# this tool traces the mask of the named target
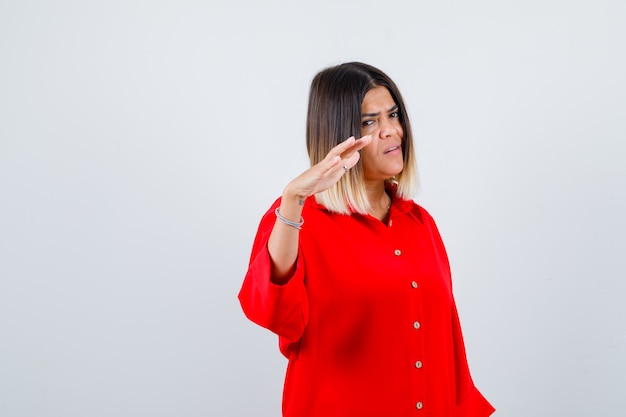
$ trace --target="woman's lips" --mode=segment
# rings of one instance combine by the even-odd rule
[[[385,150],[384,153],[385,154],[394,153],[392,152],[400,151],[401,149],[400,145],[395,145],[397,146],[393,146]]]

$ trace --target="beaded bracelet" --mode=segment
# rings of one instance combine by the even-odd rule
[[[302,226],[304,224],[304,220],[301,216],[301,221],[299,222],[294,222],[287,219],[281,216],[279,212],[279,208],[276,208],[275,213],[277,219],[286,224],[299,230],[301,230]]]

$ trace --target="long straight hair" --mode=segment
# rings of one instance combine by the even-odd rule
[[[411,126],[401,94],[395,83],[382,71],[370,65],[358,62],[350,62],[322,70],[312,79],[309,100],[306,129],[306,141],[311,167],[323,160],[330,150],[344,140],[352,136],[359,139],[361,135],[362,103],[367,92],[373,88],[382,86],[388,90],[398,108],[400,121],[404,134],[402,139],[403,167],[402,172],[386,181],[393,182],[396,189],[396,196],[407,200],[412,198],[417,188],[417,171]],[[361,160],[332,187],[316,195],[317,202],[325,206],[328,210],[339,213],[348,214],[355,212],[363,214],[368,213],[371,208],[366,195],[362,163]]]

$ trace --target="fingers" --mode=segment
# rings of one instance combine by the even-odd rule
[[[359,151],[371,143],[372,138],[369,134],[359,139],[358,140],[353,136],[338,144],[329,152],[324,161],[319,164],[319,168],[326,172],[332,172],[332,175],[342,175],[357,164],[360,158]]]
[[[349,154],[342,159],[342,167],[344,170],[346,172],[357,164],[360,158],[360,153],[356,151],[354,151]]]
[[[372,140],[372,136],[370,135],[366,135],[355,141],[355,145],[350,149],[356,152],[360,150],[370,144]]]
[[[357,140],[354,136],[352,136],[339,144],[332,149],[330,153],[337,155],[342,155],[349,152],[355,152],[359,150],[368,145],[371,141],[371,135],[367,135]]]
[[[359,151],[369,144],[372,139],[370,135],[367,135],[358,140],[354,141],[353,143],[349,144],[348,148],[344,150],[341,154],[341,158],[343,162],[343,166],[349,169],[355,166],[360,158],[360,154]],[[344,167],[344,171],[348,172],[347,171]]]
[[[355,154],[359,154],[357,153],[371,142],[371,136],[366,136],[358,140],[351,146],[341,154],[342,159],[343,158],[348,158]]]
[[[359,151],[370,143],[372,139],[370,135],[367,135],[357,140],[352,136],[334,147],[327,156],[328,161],[332,163],[332,164],[337,163],[336,156],[342,159],[349,158],[354,153]]]
[[[357,140],[353,136],[334,147],[322,161],[306,170],[287,185],[285,193],[289,193],[300,196],[309,196],[325,190],[329,188],[358,163],[360,156],[359,151],[371,143],[371,136],[365,136]]]

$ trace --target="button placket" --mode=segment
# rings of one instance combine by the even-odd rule
[[[414,357],[410,365],[415,370],[412,379],[414,385],[413,398],[415,409],[418,411],[423,409],[423,402],[418,400],[424,398],[425,375],[422,371],[423,363],[419,356],[423,350],[423,337],[421,330],[422,324],[420,320],[422,307],[420,291],[419,292],[420,285],[416,279],[409,279],[407,287],[407,291],[412,291],[411,300],[411,315],[414,320],[411,324],[414,331],[411,344],[413,346],[412,351],[417,353],[417,357]],[[394,257],[399,258],[405,256],[401,247],[392,247],[391,248]]]

